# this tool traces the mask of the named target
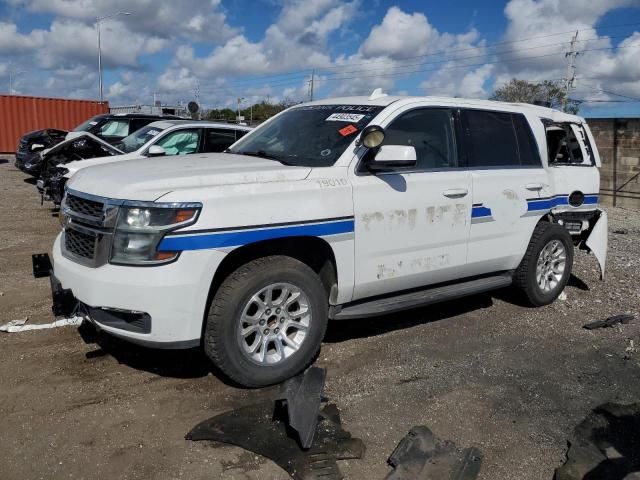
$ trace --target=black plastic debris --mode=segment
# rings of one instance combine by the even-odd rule
[[[640,403],[627,405],[612,404],[608,403],[595,409],[575,428],[573,437],[569,442],[570,446],[565,464],[556,470],[554,480],[620,480],[640,477]]]
[[[363,458],[365,448],[363,443],[342,428],[339,411],[335,404],[326,404],[322,409],[325,370],[315,368],[283,384],[283,397],[273,401],[267,401],[237,409],[214,417],[197,425],[186,435],[186,439],[195,441],[208,440],[232,444],[272,460],[297,480],[339,480],[343,478],[337,464],[338,460]],[[310,441],[309,448],[302,448],[301,444]],[[293,419],[295,426],[290,423]]]
[[[607,319],[598,321],[592,322],[583,326],[584,329],[591,330],[601,328],[606,328],[611,327],[617,324],[628,324],[636,318],[633,315],[623,314],[609,317]]]
[[[311,448],[319,417],[318,413],[320,409],[326,376],[326,369],[312,367],[303,374],[292,378],[283,383],[282,389],[283,395],[282,400],[288,413],[288,425],[298,432],[301,447],[305,449]]]
[[[387,475],[386,480],[472,480],[477,478],[481,467],[482,453],[476,448],[459,449],[453,442],[439,440],[427,426],[415,426],[400,442],[387,461],[395,469]]]

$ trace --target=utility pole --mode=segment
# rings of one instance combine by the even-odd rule
[[[239,124],[241,120],[240,119],[240,105],[243,98],[237,97],[237,123]]]
[[[579,32],[577,30],[571,41],[570,46],[570,50],[565,53],[565,57],[568,61],[567,66],[567,75],[565,81],[565,97],[563,103],[563,111],[567,112],[567,108],[570,92],[574,87],[576,67],[575,62],[576,58],[579,53],[576,49],[576,45]]]
[[[194,90],[195,101],[198,106],[200,105],[200,85],[198,80],[196,80],[196,84]],[[196,115],[197,115],[197,120],[201,119],[200,113],[200,109],[199,109]]]
[[[314,93],[314,85],[315,69],[313,69],[312,72],[310,82],[310,101],[313,101]]]
[[[101,103],[103,100],[103,82],[102,69],[101,46],[101,32],[100,25],[102,21],[121,15],[128,16],[132,13],[120,11],[118,12],[100,17],[96,17],[97,40],[98,58],[98,65],[99,87],[99,99]]]

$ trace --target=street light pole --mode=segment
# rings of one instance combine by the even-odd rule
[[[102,70],[101,47],[101,36],[100,23],[104,20],[115,17],[119,15],[123,15],[127,16],[132,14],[129,12],[120,11],[113,14],[108,15],[100,17],[96,17],[97,40],[98,54],[98,62],[99,84],[99,101],[103,103],[103,77]]]
[[[13,95],[13,90],[12,86],[13,82],[13,77],[27,72],[24,71],[16,71],[14,72],[10,67],[9,69],[9,95]]]

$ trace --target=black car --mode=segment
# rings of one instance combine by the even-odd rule
[[[65,139],[68,132],[56,129],[44,129],[30,132],[22,136],[16,150],[15,161],[15,166],[24,172],[36,176],[38,175],[39,169],[32,171],[25,166],[34,158],[38,157],[43,149],[51,148]]]
[[[181,117],[166,115],[153,115],[133,113],[123,114],[103,114],[92,117],[75,128],[72,132],[88,132],[106,141],[111,144],[115,144],[119,142],[130,134],[155,121],[165,119],[181,119]],[[47,129],[27,133],[21,139],[17,149],[15,165],[25,173],[37,177],[41,174],[41,157],[40,152],[45,149],[50,148],[64,140],[68,132],[54,129]]]

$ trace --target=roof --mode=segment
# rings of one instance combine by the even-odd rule
[[[137,118],[162,119],[184,119],[178,116],[172,115],[157,115],[137,113],[129,113],[108,113],[96,115],[95,114],[94,118],[131,118],[129,117]]]
[[[374,95],[370,97],[364,96],[360,96],[333,98],[316,101],[303,104],[304,105],[334,105],[338,104],[347,105],[369,105],[386,107],[395,103],[404,104],[416,102],[425,102],[437,105],[453,105],[462,107],[479,108],[527,113],[542,118],[548,118],[555,121],[585,121],[581,117],[569,114],[553,109],[541,106],[524,103],[513,103],[479,99],[471,99],[452,97],[412,96]]]
[[[168,120],[159,120],[148,125],[163,129],[178,125],[188,127],[192,126],[195,127],[203,127],[214,128],[229,129],[251,131],[252,127],[226,123],[205,121],[206,120],[187,120],[183,119],[179,120],[170,119]]]

